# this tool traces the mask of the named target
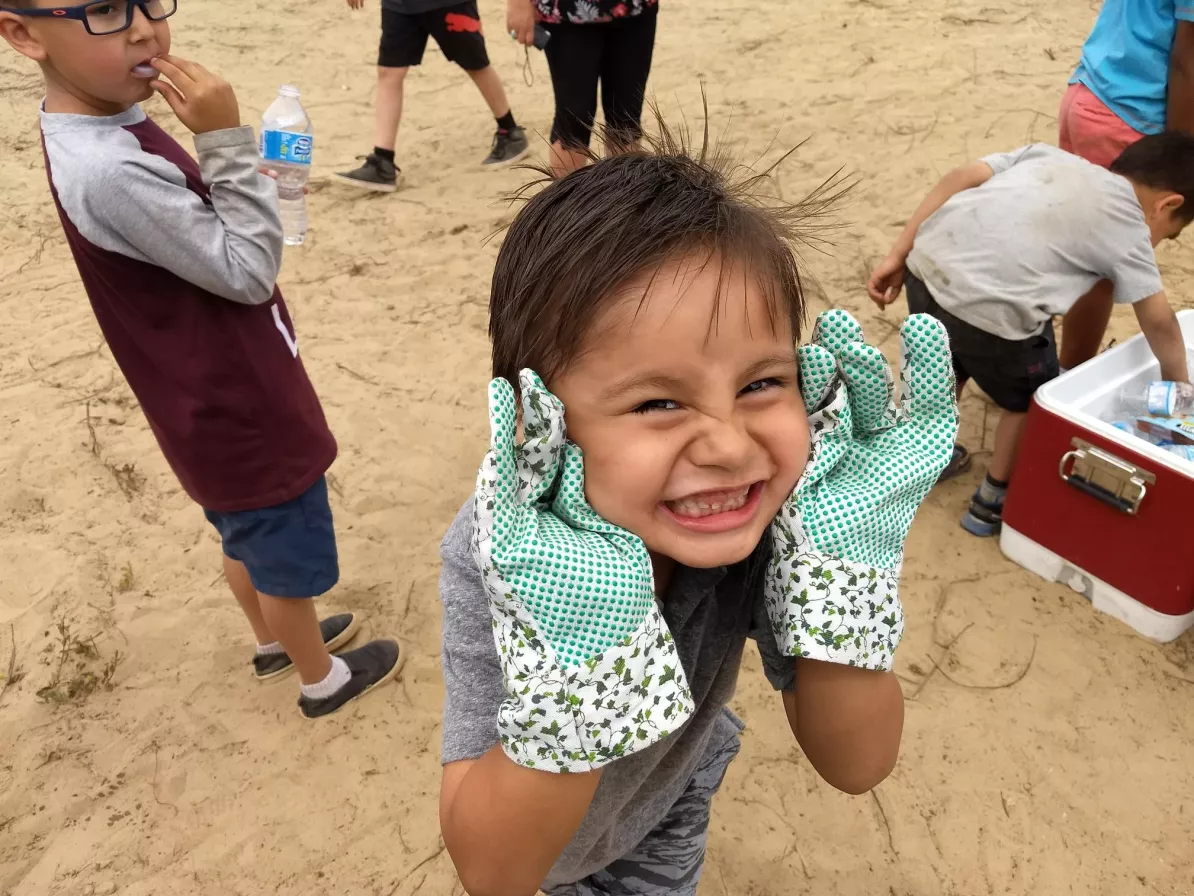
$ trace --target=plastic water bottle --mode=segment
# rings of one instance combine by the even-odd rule
[[[1194,386],[1187,383],[1160,381],[1152,381],[1143,390],[1138,386],[1127,386],[1120,392],[1118,413],[1123,416],[1132,417],[1141,416],[1182,417],[1194,416]]]
[[[263,114],[260,142],[260,154],[264,163],[277,172],[277,182],[280,214],[286,245],[300,245],[304,242],[307,230],[307,211],[304,190],[309,176],[313,145],[312,126],[309,118],[299,99],[299,90],[290,84],[279,87],[278,95]]]

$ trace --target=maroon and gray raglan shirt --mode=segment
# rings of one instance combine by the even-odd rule
[[[334,460],[337,447],[302,363],[291,319],[276,283],[283,247],[275,183],[258,172],[257,146],[250,126],[196,135],[197,162],[136,105],[118,116],[100,117],[41,112],[41,129],[51,190],[80,275],[106,342],[141,406],[165,456],[186,492],[205,509],[228,512],[271,506],[292,499],[317,482]]]

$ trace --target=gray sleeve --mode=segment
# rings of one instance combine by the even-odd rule
[[[1026,156],[1025,155],[1037,145],[1032,144],[1007,152],[991,154],[983,157],[979,160],[989,165],[996,175],[1010,168]]]
[[[771,627],[761,587],[754,600],[751,628],[748,636],[756,641],[765,676],[774,689],[778,691],[790,691],[795,689],[795,658],[783,656],[780,651]]]
[[[60,191],[60,197],[68,206],[73,195],[82,208],[69,210],[71,219],[82,235],[98,246],[160,267],[220,297],[244,304],[263,304],[271,298],[282,260],[282,230],[278,212],[276,183],[258,172],[258,155],[251,126],[199,134],[194,140],[202,176],[210,191],[210,205],[188,187],[183,173],[167,159],[138,150],[119,153],[113,165],[94,165],[72,172],[72,179],[91,178],[77,189]]]
[[[498,709],[506,696],[492,626],[487,595],[471,551],[472,521],[472,501],[470,497],[450,526],[441,544],[442,565],[439,583],[443,611],[442,632],[442,671],[445,689],[443,716],[441,761],[445,764],[456,761],[479,758],[499,742],[496,723]]]
[[[1138,202],[1129,190],[1117,189],[1106,192],[1097,239],[1091,241],[1091,257],[1086,260],[1090,268],[1113,282],[1113,301],[1118,304],[1134,304],[1163,290],[1163,283],[1156,261],[1150,232]]]

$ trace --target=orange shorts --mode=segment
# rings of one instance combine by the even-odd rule
[[[1143,135],[1128,125],[1113,112],[1092,92],[1083,84],[1077,83],[1069,86],[1062,99],[1059,116],[1059,147],[1103,167],[1108,167],[1126,147],[1140,139]]]

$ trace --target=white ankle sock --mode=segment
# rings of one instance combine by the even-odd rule
[[[257,644],[256,649],[256,654],[260,656],[284,653],[284,649],[278,640],[267,644]]]
[[[301,694],[310,699],[321,699],[331,696],[352,679],[351,672],[345,661],[339,657],[331,656],[331,668],[327,676],[321,681],[313,684],[300,686]]]

